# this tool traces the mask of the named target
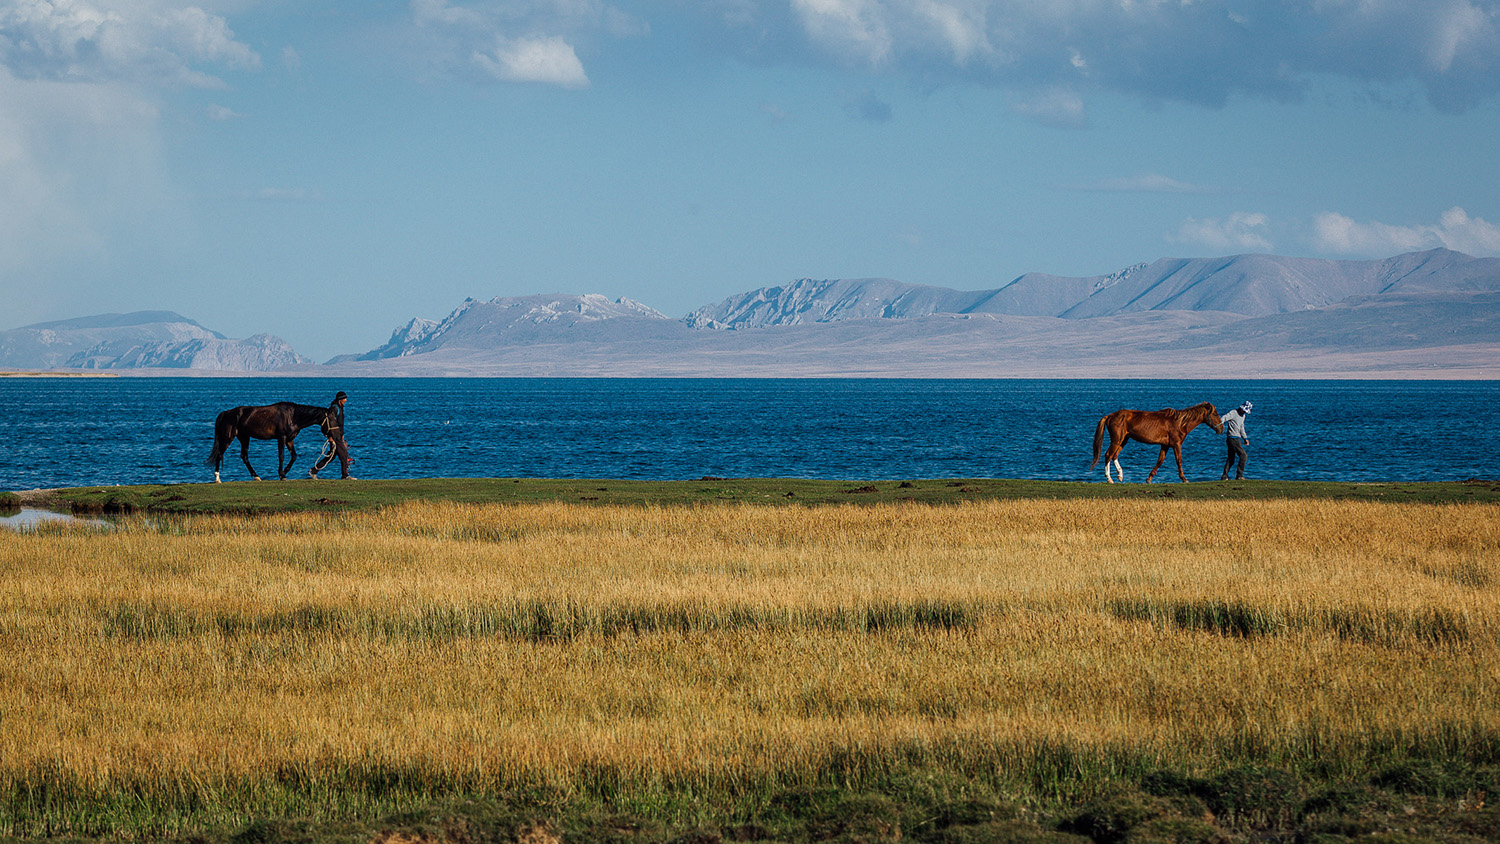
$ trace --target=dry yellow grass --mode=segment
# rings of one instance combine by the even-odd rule
[[[419,779],[494,788],[525,781],[568,789],[590,781],[752,784],[913,762],[1035,782],[1072,758],[1126,759],[1177,767],[1211,767],[1224,759],[1352,765],[1412,745],[1460,753],[1500,738],[1500,508],[1309,501],[1249,503],[1028,501],[953,506],[584,508],[565,505],[485,506],[422,504],[334,516],[208,517],[101,532],[50,528],[27,534],[0,533],[0,782],[13,792],[45,772],[100,791],[132,784],[149,792],[351,770],[400,769]]]

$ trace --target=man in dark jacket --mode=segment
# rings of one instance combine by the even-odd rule
[[[320,471],[337,456],[341,463],[342,479],[351,479],[348,468],[352,462],[343,433],[344,427],[344,406],[348,400],[345,391],[338,391],[331,404],[322,431],[327,438],[322,456],[309,471],[310,476],[316,480]]]

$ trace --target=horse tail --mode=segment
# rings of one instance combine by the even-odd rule
[[[1097,425],[1093,441],[1093,461],[1090,466],[1090,470],[1094,469],[1099,459],[1102,442],[1108,416],[1105,416],[1100,419]]]
[[[224,454],[233,440],[231,410],[226,410],[217,415],[215,422],[215,432],[214,443],[210,455],[205,459],[204,464],[218,468]]]

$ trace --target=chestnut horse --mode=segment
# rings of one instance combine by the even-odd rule
[[[1099,461],[1101,443],[1106,429],[1109,434],[1109,445],[1104,457],[1106,477],[1109,482],[1115,482],[1110,473],[1111,462],[1123,481],[1123,470],[1118,461],[1118,455],[1127,441],[1132,439],[1161,447],[1157,462],[1147,477],[1147,483],[1152,482],[1157,471],[1164,461],[1169,447],[1174,452],[1181,481],[1187,482],[1182,466],[1181,445],[1185,435],[1205,421],[1218,433],[1223,433],[1222,421],[1213,404],[1206,402],[1184,410],[1169,408],[1156,411],[1118,410],[1100,419],[1094,437],[1092,470]]]
[[[214,467],[214,482],[220,482],[220,463],[232,441],[238,437],[241,444],[241,457],[254,480],[261,480],[248,459],[249,439],[276,439],[278,446],[278,477],[284,481],[297,455],[294,440],[298,432],[307,427],[323,425],[330,410],[326,407],[306,405],[289,402],[279,402],[265,406],[240,406],[218,413],[215,424],[215,439],[212,452],[205,462]],[[286,451],[290,451],[290,459],[281,465]]]

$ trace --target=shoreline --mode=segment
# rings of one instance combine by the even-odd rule
[[[417,501],[442,501],[467,505],[567,504],[582,507],[660,507],[739,506],[812,508],[850,506],[963,506],[996,501],[1043,500],[1170,500],[1174,501],[1355,500],[1389,504],[1500,505],[1500,480],[1398,482],[1277,481],[1273,480],[1124,483],[1000,479],[832,480],[706,477],[694,480],[647,481],[608,479],[474,478],[418,478],[344,481],[336,480],[243,481],[34,489],[0,493],[0,502],[9,499],[14,505],[81,514],[209,515],[226,514],[251,516],[310,511],[333,512],[377,509]]]
[[[1257,371],[1232,374],[1218,372],[1187,375],[1165,375],[1142,371],[1096,371],[959,373],[935,372],[866,372],[730,373],[629,370],[631,374],[608,371],[591,372],[503,371],[454,367],[433,371],[379,373],[375,372],[247,371],[175,370],[122,370],[106,373],[42,371],[0,372],[0,378],[31,379],[281,379],[416,380],[478,379],[497,380],[614,380],[622,381],[689,380],[757,381],[768,380],[809,381],[825,380],[1004,381],[1193,381],[1257,382],[1262,381],[1418,382],[1500,382],[1500,368],[1475,372],[1470,371],[1405,369],[1380,372],[1342,370],[1323,372],[1291,371]]]

